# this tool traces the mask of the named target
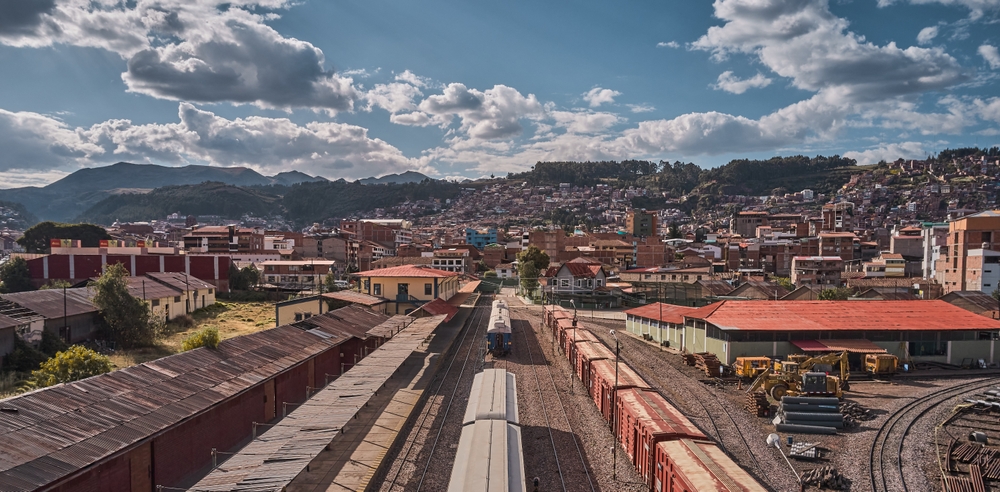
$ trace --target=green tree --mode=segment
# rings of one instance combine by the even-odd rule
[[[68,288],[72,287],[72,284],[65,280],[60,279],[50,280],[50,281],[42,286],[39,290],[59,289]]]
[[[852,289],[845,287],[839,287],[837,288],[825,289],[820,292],[818,296],[818,300],[847,300],[853,293]]]
[[[496,278],[497,274],[495,270],[488,270],[483,274],[484,278]]]
[[[240,269],[232,262],[229,267],[228,278],[229,287],[231,291],[243,290],[247,290],[246,282]]]
[[[34,290],[31,280],[31,274],[26,260],[21,257],[14,257],[0,267],[0,293],[13,293]]]
[[[260,273],[257,269],[253,267],[248,265],[240,270],[240,273],[247,284],[248,289],[252,289],[258,285],[260,281]]]
[[[182,341],[182,351],[186,351],[201,347],[206,347],[212,349],[216,349],[220,341],[220,335],[218,329],[212,326],[208,326],[203,329],[193,334]]]
[[[518,265],[521,288],[530,293],[532,293],[539,288],[539,284],[538,278],[541,273],[534,263],[530,262],[526,262]]]
[[[128,290],[128,271],[119,262],[107,266],[103,274],[93,285],[95,292],[93,301],[100,311],[104,319],[104,328],[106,337],[124,348],[148,345],[154,341],[156,336],[156,325],[153,321],[149,307],[146,303],[130,294]]]
[[[789,277],[773,277],[773,281],[785,289],[792,292],[795,288],[794,284],[791,281]]]
[[[66,383],[109,372],[114,368],[109,358],[83,346],[76,345],[57,353],[53,357],[42,363],[40,368],[32,373],[31,386],[38,387],[46,387],[61,383]]]
[[[336,277],[332,271],[328,273],[324,279],[324,290],[328,292],[336,292],[342,290],[342,288],[336,285]]]
[[[83,247],[98,247],[101,239],[112,239],[105,229],[97,225],[89,224],[68,224],[45,221],[37,224],[26,230],[22,237],[16,241],[30,253],[48,253],[51,239],[67,239],[80,240]]]
[[[550,262],[550,258],[546,253],[535,246],[531,245],[525,250],[517,254],[517,259],[520,265],[529,262],[533,263],[538,270],[542,272],[548,269]]]

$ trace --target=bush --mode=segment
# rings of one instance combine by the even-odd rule
[[[14,336],[14,349],[3,358],[3,370],[19,372],[29,372],[38,369],[42,363],[48,359],[48,356],[36,349],[19,337]]]
[[[204,347],[212,349],[216,349],[220,341],[220,336],[218,331],[215,327],[209,326],[184,339],[182,343],[182,351],[188,351],[200,347]]]
[[[47,357],[53,357],[59,352],[67,350],[70,346],[60,337],[47,331],[43,331],[41,340],[38,350],[43,353]]]
[[[195,320],[191,315],[185,314],[172,319],[169,323],[173,325],[178,328],[187,329],[191,328],[195,326]]]
[[[75,345],[64,351],[59,352],[53,357],[44,362],[38,370],[33,371],[29,386],[38,388],[50,386],[57,384],[70,382],[109,372],[114,368],[109,358],[83,346]]]

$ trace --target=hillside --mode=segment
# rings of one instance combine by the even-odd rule
[[[207,182],[194,185],[166,186],[147,193],[130,193],[108,196],[75,218],[75,222],[85,222],[108,225],[116,221],[138,221],[165,217],[171,213],[178,212],[183,215],[218,215],[237,218],[245,214],[251,214],[257,216],[267,216],[281,214],[280,197],[264,193],[260,191],[218,182]]]
[[[389,174],[379,178],[371,177],[358,180],[359,184],[395,184],[418,183],[426,179],[431,179],[421,173],[413,171],[407,171],[400,174]]]
[[[4,227],[17,230],[23,230],[33,225],[38,222],[38,218],[26,210],[22,204],[18,203],[4,201],[0,201],[0,227]]]
[[[126,193],[140,193],[166,186],[193,185],[205,182],[215,182],[244,187],[249,186],[292,185],[302,182],[326,179],[312,177],[297,171],[284,172],[272,177],[264,176],[248,168],[236,167],[231,168],[193,165],[178,167],[172,167],[147,164],[134,164],[121,162],[110,166],[82,169],[44,187],[29,187],[0,190],[0,200],[19,203],[40,220],[69,221],[75,218],[81,210],[85,210],[110,196]]]
[[[525,181],[534,185],[557,185],[565,182],[577,186],[592,186],[603,182],[617,188],[633,186],[669,192],[676,196],[690,193],[703,194],[716,194],[720,193],[754,195],[768,194],[777,187],[793,191],[809,188],[822,193],[827,193],[837,189],[849,180],[855,161],[837,156],[823,157],[792,156],[788,157],[776,157],[766,160],[734,160],[725,165],[711,169],[703,169],[694,164],[643,161],[559,162],[539,162],[528,172],[509,175],[508,179]]]

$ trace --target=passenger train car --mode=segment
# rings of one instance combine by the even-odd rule
[[[509,309],[505,301],[496,299],[493,303],[487,331],[487,339],[488,351],[495,357],[501,357],[510,353],[512,344],[512,332]]]
[[[526,489],[524,477],[524,465],[521,442],[521,430],[519,424],[515,375],[500,369],[486,369],[475,377],[463,421],[463,427],[449,484],[448,492],[474,491],[479,492],[522,492]]]

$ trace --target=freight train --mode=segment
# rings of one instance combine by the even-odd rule
[[[590,395],[604,419],[613,430],[618,442],[651,492],[678,492],[699,491],[754,492],[767,490],[737,464],[696,426],[657,392],[631,367],[616,360],[616,355],[585,327],[574,321],[571,313],[558,306],[548,306],[543,312],[544,323],[560,344],[576,375]]]
[[[524,466],[519,419],[515,375],[500,369],[486,369],[475,376],[467,407],[463,419],[463,426],[447,492],[477,491],[490,492],[523,492],[525,488]]]

